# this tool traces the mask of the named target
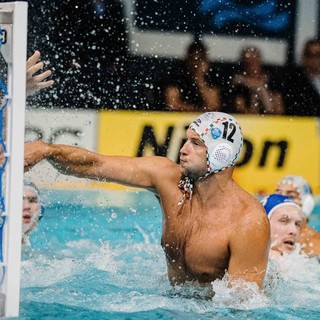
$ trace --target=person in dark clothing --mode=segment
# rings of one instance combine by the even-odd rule
[[[283,83],[283,89],[285,104],[285,114],[297,116],[320,116],[320,41],[315,39],[307,41],[304,47],[301,66],[294,68],[293,71],[289,71]]]
[[[215,111],[220,110],[221,106],[220,95],[220,89],[215,83],[214,79],[210,74],[210,62],[207,53],[207,49],[203,43],[199,40],[196,40],[190,44],[187,50],[186,57],[182,64],[178,66],[162,78],[161,90],[162,92],[162,99],[165,105],[165,109],[173,111]]]
[[[253,114],[283,114],[283,99],[278,89],[274,87],[271,75],[264,70],[261,53],[258,48],[251,46],[243,49],[240,62],[242,71],[233,76],[231,89],[232,95],[232,102],[230,103],[234,108],[234,112],[238,113]]]

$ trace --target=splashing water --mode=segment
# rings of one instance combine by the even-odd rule
[[[317,258],[311,259],[296,253],[287,257],[281,267],[274,261],[269,262],[264,291],[259,291],[256,285],[239,281],[228,287],[228,276],[213,282],[210,290],[191,286],[171,287],[166,274],[166,263],[163,251],[160,245],[161,229],[161,212],[156,199],[148,193],[137,193],[136,205],[133,210],[126,207],[120,208],[83,207],[72,204],[56,204],[52,198],[45,217],[41,222],[38,229],[31,236],[32,247],[24,247],[22,267],[21,317],[38,318],[47,315],[51,318],[90,319],[106,318],[119,319],[127,318],[134,319],[185,319],[276,318],[286,317],[292,319],[304,317],[312,318],[319,312],[320,280],[320,268]],[[213,299],[207,294],[214,291]],[[59,221],[57,228],[57,218],[60,214]]]

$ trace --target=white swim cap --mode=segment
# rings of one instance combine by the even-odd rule
[[[234,117],[228,114],[220,112],[208,112],[203,114],[192,122],[189,128],[195,131],[201,138],[207,148],[207,156],[208,170],[206,176],[211,173],[216,173],[235,165],[236,161],[239,157],[243,143],[243,138],[241,128],[239,124]]]
[[[302,210],[303,214],[307,217],[310,216],[311,213],[315,205],[315,201],[310,187],[306,180],[300,176],[290,175],[283,177],[279,182],[278,185],[284,184],[291,185],[294,187],[299,194],[301,200],[302,206]]]
[[[41,220],[45,211],[45,209],[44,204],[43,204],[40,196],[40,192],[38,188],[34,183],[30,181],[24,180],[23,185],[24,189],[29,189],[33,191],[37,197],[37,199],[39,203],[39,210],[40,211],[36,212],[34,216],[38,216],[39,218],[39,220]]]

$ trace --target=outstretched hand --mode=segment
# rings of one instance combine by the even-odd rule
[[[47,150],[47,144],[41,141],[36,141],[34,142],[28,142],[24,144],[24,172],[26,172],[32,169],[36,164],[45,159]],[[3,149],[2,145],[0,143],[0,167],[3,166],[6,160],[6,156]]]
[[[47,80],[48,77],[52,74],[52,70],[47,70],[43,72],[37,73],[44,68],[44,63],[41,61],[37,62],[40,58],[40,53],[39,51],[35,51],[33,55],[27,60],[26,85],[26,92],[27,96],[32,94],[39,90],[52,86],[54,84],[54,80]]]
[[[29,142],[25,143],[24,148],[24,172],[26,172],[32,169],[33,167],[34,166],[45,158],[46,148],[46,143],[45,143],[41,141],[37,141],[33,142]]]

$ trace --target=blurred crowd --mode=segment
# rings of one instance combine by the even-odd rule
[[[263,65],[263,54],[256,46],[248,46],[243,48],[238,61],[228,73],[221,72],[221,67],[216,71],[214,63],[209,62],[207,49],[201,40],[195,40],[187,49],[185,60],[172,72],[166,72],[156,88],[160,93],[161,97],[158,104],[167,110],[182,111],[221,111],[229,113],[256,114],[267,114],[309,116],[320,116],[320,41],[316,39],[308,40],[304,47],[301,64],[282,69]]]
[[[29,51],[40,50],[54,72],[55,86],[30,100],[30,104],[50,107],[71,108],[120,109],[175,111],[221,111],[229,113],[297,115],[302,116],[320,116],[320,40],[311,39],[305,43],[300,64],[281,67],[263,64],[263,52],[256,46],[245,46],[236,62],[227,64],[217,61],[210,61],[208,57],[208,49],[199,36],[186,47],[185,60],[162,58],[155,58],[131,55],[128,48],[129,39],[123,4],[120,0],[69,0],[60,3],[56,1],[49,2],[29,2],[29,37],[28,41]],[[39,16],[48,14],[48,25],[44,26]]]

